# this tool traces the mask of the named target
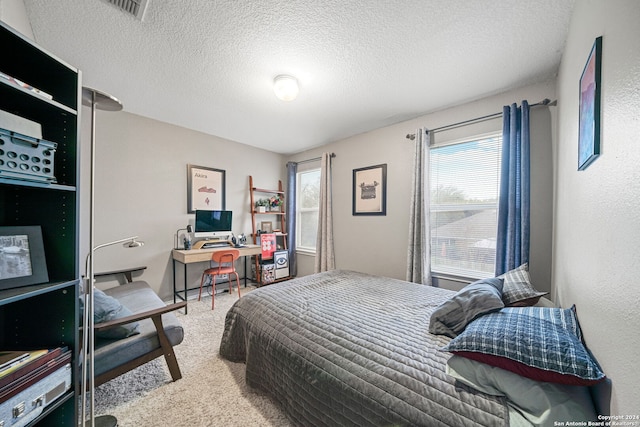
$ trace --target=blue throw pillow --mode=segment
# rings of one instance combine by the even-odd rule
[[[121,304],[117,299],[105,294],[101,289],[94,288],[94,323],[97,324],[116,319],[122,318],[133,314],[130,310]],[[128,337],[140,333],[138,321],[95,332],[97,338],[119,339]],[[81,310],[83,308],[81,303]]]
[[[508,370],[538,381],[546,381],[572,385],[593,385],[606,377],[583,343],[582,336],[575,312],[575,305],[568,309],[541,307],[508,307],[496,312],[480,317],[467,326],[464,332],[454,339],[442,349],[453,353]]]
[[[480,316],[500,309],[504,307],[502,299],[502,289],[503,283],[502,279],[492,278],[479,280],[466,286],[448,300],[435,309],[430,318],[429,331],[434,334],[446,335],[452,338],[456,337],[472,321]]]

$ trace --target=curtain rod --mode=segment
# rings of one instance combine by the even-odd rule
[[[301,164],[316,161],[318,161],[322,159],[322,157],[317,157],[315,158],[309,159],[296,162],[294,163]],[[332,158],[336,157],[336,154],[334,153],[330,153],[330,157]]]
[[[502,112],[500,112],[471,119],[439,127],[434,129],[430,129],[429,132],[436,132],[445,130],[469,124],[486,120],[497,117],[502,116]],[[547,97],[545,99],[535,104],[531,104],[530,107],[552,105],[556,105],[558,101],[550,101]],[[415,134],[407,134],[406,138],[410,140],[415,140]]]

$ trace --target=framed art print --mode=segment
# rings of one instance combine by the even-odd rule
[[[269,260],[273,259],[273,254],[277,249],[277,245],[276,238],[275,234],[269,233],[260,233],[261,257],[262,260]]]
[[[353,170],[352,205],[352,215],[386,215],[386,177],[387,164],[377,165]]]
[[[260,230],[265,233],[271,233],[273,232],[272,223],[271,221],[262,221],[261,223]]]
[[[7,289],[49,282],[41,228],[40,226],[2,226],[0,230],[0,289]]]
[[[225,210],[225,171],[217,169],[192,165],[187,165],[187,192],[188,196],[187,205],[187,213],[193,213],[197,210]]]
[[[585,170],[600,154],[600,125],[601,95],[601,66],[602,44],[602,37],[598,37],[595,41],[580,79],[579,122],[578,163],[578,170]]]

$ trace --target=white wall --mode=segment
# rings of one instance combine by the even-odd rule
[[[559,300],[565,308],[575,303],[586,342],[613,382],[612,414],[638,414],[640,407],[640,375],[638,371],[638,356],[640,352],[640,288],[637,277],[640,270],[640,223],[637,217],[640,210],[640,150],[637,143],[640,129],[640,4],[637,0],[581,1],[576,4],[558,78],[559,109],[558,114],[558,134],[555,161],[555,227],[553,265],[553,284]],[[579,79],[595,38],[603,35],[602,76],[602,155],[584,171],[577,172]]]
[[[95,193],[95,245],[138,234],[147,245],[137,249],[125,249],[118,245],[99,250],[95,257],[95,268],[97,272],[140,266],[148,266],[142,276],[162,298],[171,298],[173,290],[171,252],[177,230],[194,221],[194,214],[187,214],[187,163],[226,170],[226,208],[234,211],[234,233],[251,234],[248,175],[253,175],[256,184],[264,188],[277,188],[278,180],[286,177],[282,156],[242,144],[127,113],[97,111],[97,135]],[[90,131],[91,109],[84,106],[81,111],[80,224],[80,276],[85,274],[85,259],[89,250]],[[21,33],[33,39],[31,26],[22,0],[0,0],[0,18]],[[204,264],[194,264],[188,270],[188,287],[198,286]],[[183,271],[178,264],[178,284],[182,285]],[[111,286],[116,282],[106,278],[100,286]],[[112,94],[117,97],[123,97],[127,94]]]
[[[0,20],[1,20],[7,23],[13,28],[32,40],[35,39],[32,30],[26,11],[23,0],[0,0]]]
[[[172,265],[170,253],[173,246],[176,231],[194,221],[194,214],[187,214],[187,164],[226,170],[226,208],[233,211],[233,230],[235,234],[244,233],[251,235],[251,225],[248,176],[253,175],[255,184],[265,188],[277,188],[278,180],[284,178],[285,170],[282,157],[277,154],[125,112],[113,112],[97,111],[95,199],[95,243],[99,244],[138,234],[145,243],[142,248],[126,249],[119,245],[107,247],[95,253],[95,270],[102,271],[145,265],[149,268],[141,275],[164,299],[172,296]],[[82,261],[88,252],[88,218],[90,139],[90,109],[83,106],[82,115],[81,247],[80,252]],[[189,266],[188,287],[198,286],[205,264],[200,263]],[[182,285],[182,268],[179,264],[178,283]]]
[[[385,276],[404,279],[407,260],[408,230],[413,142],[406,139],[405,134],[414,133],[418,127],[434,128],[502,111],[503,106],[518,103],[525,99],[533,104],[545,98],[555,99],[555,86],[554,81],[526,87],[427,115],[349,138],[290,157],[294,161],[317,157],[322,152],[335,152],[337,157],[333,159],[333,194],[336,264],[337,268],[362,271]],[[534,107],[531,116],[532,151],[531,273],[533,281],[540,290],[550,290],[551,284],[552,168],[552,117],[555,113],[555,107]],[[352,169],[387,163],[387,216],[352,216]],[[440,141],[459,138],[462,132],[480,133],[502,128],[501,119],[473,128],[459,129],[457,134],[449,132],[436,133],[435,137]],[[300,276],[313,273],[313,257],[299,255],[298,272]],[[461,287],[461,284],[447,284],[447,287]]]

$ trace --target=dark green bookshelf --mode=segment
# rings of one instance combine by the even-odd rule
[[[79,304],[78,299],[79,267],[79,159],[78,155],[81,93],[81,72],[43,49],[4,23],[0,21],[0,44],[3,53],[0,57],[0,71],[50,95],[53,100],[0,78],[0,109],[41,124],[43,139],[57,144],[54,160],[55,183],[20,180],[0,176],[0,226],[41,226],[48,273],[50,283],[0,290],[0,349],[34,349],[67,346],[73,353],[73,388],[48,407],[30,426],[77,426],[78,414],[77,396],[79,391],[78,359],[79,351]]]

